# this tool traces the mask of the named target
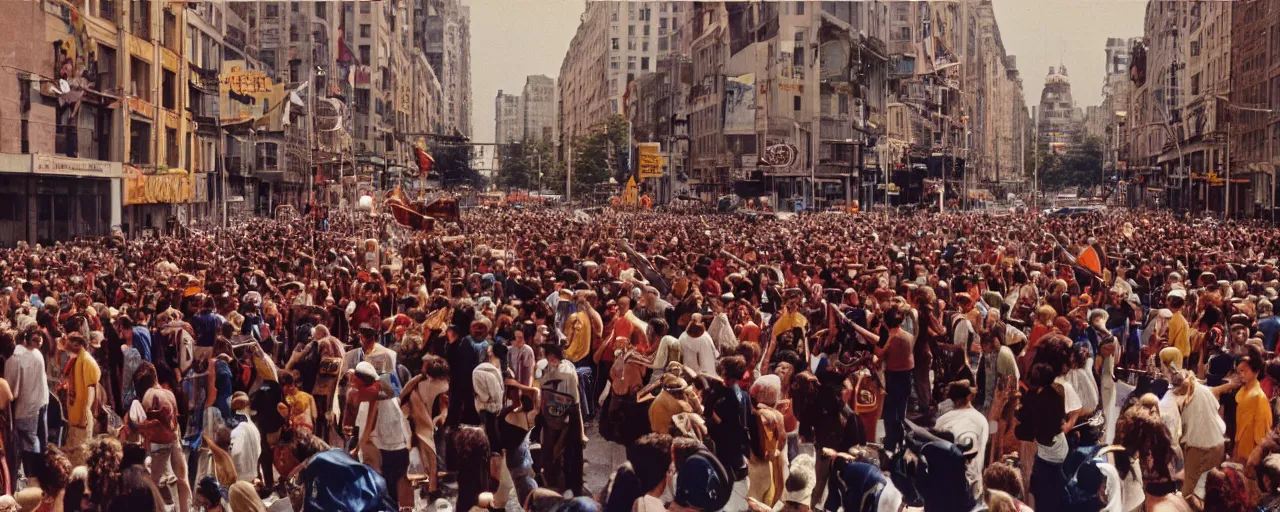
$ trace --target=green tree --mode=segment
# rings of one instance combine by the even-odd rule
[[[626,162],[627,148],[627,123],[621,116],[613,116],[605,123],[597,128],[593,133],[574,139],[571,143],[573,163],[573,186],[580,191],[594,190],[598,185],[608,182],[611,177],[620,184],[624,183],[630,173]]]
[[[1088,137],[1084,141],[1069,148],[1064,155],[1052,155],[1047,164],[1042,158],[1042,169],[1047,171],[1042,174],[1046,186],[1046,190],[1087,187],[1103,183],[1103,177],[1102,165],[1103,161],[1102,140],[1097,137]]]
[[[524,142],[500,146],[499,155],[499,170],[496,178],[498,186],[507,189],[520,189],[535,190],[540,185],[546,189],[555,190],[563,186],[556,187],[553,176],[556,170],[554,146],[551,142]],[[563,181],[562,173],[559,180]]]

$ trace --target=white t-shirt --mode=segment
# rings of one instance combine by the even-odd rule
[[[980,412],[972,407],[966,407],[958,409],[954,409],[942,415],[936,420],[936,428],[950,432],[954,435],[957,445],[969,444],[977,450],[978,455],[974,457],[967,463],[966,474],[970,484],[974,490],[979,490],[980,485],[986,447],[989,437],[989,423],[986,417]]]
[[[1065,434],[1060,433],[1055,436],[1051,446],[1038,445],[1037,456],[1048,462],[1057,463],[1064,462],[1069,450]],[[1067,416],[1082,408],[1082,402],[1073,385],[1061,376],[1054,381],[1062,387],[1064,395],[1064,411]]]
[[[1222,446],[1225,440],[1225,424],[1218,413],[1219,401],[1210,388],[1202,384],[1196,383],[1194,393],[1181,412],[1182,442],[1186,445],[1192,447],[1206,449]]]
[[[1081,403],[1081,408],[1087,411],[1097,411],[1099,404],[1099,398],[1096,383],[1091,371],[1091,364],[1086,364],[1085,368],[1074,369],[1068,372],[1066,380],[1070,382],[1078,395]]]

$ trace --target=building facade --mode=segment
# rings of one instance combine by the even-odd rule
[[[524,140],[524,108],[520,95],[506,94],[499,89],[495,102],[495,144],[508,144],[519,143]]]
[[[551,143],[555,143],[558,139],[558,132],[556,126],[557,89],[555,80],[544,75],[532,75],[527,78],[521,96],[523,111],[523,126],[522,135],[524,140]]]

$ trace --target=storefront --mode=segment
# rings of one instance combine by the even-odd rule
[[[109,235],[113,226],[120,225],[121,163],[48,155],[0,154],[0,246],[10,247],[20,242],[47,244],[77,238]]]

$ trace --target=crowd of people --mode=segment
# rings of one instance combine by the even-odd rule
[[[758,215],[491,208],[467,211],[460,222],[433,233],[411,233],[381,221],[334,215],[318,230],[302,222],[245,220],[231,228],[128,241],[120,236],[0,250],[0,511],[524,510],[529,511],[991,511],[1280,510],[1279,359],[1277,355],[1280,234],[1269,227],[1132,211],[1053,219],[1039,214],[802,215],[786,219]],[[604,485],[589,485],[587,453],[602,445],[615,461]],[[1085,250],[1097,256],[1094,266],[1075,259]]]

